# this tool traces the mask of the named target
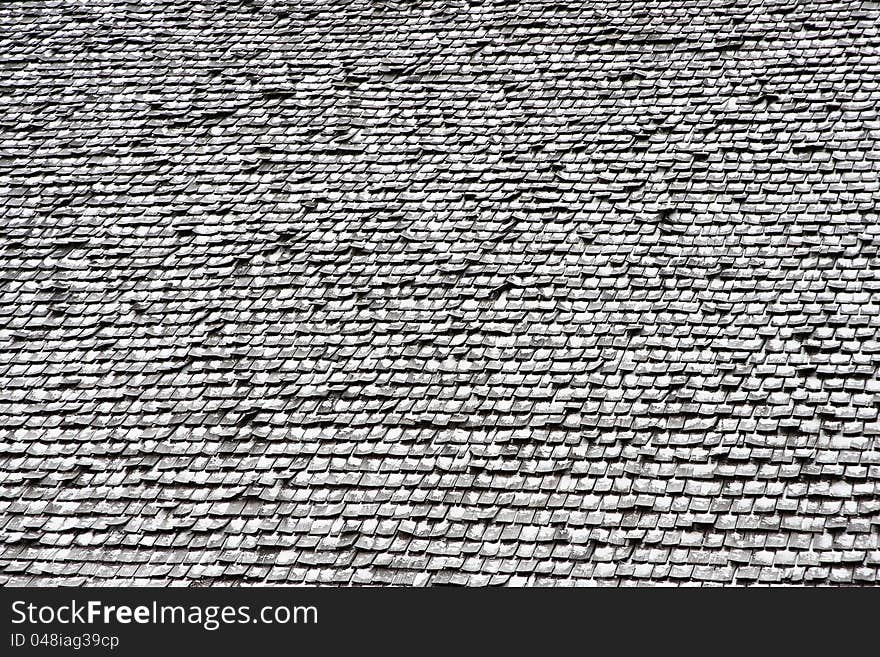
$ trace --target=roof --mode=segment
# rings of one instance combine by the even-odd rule
[[[0,582],[7,584],[426,584],[877,583],[880,564],[880,226],[877,209],[880,187],[880,2],[736,0],[332,2],[253,0],[225,3],[24,1],[0,5],[0,315]]]

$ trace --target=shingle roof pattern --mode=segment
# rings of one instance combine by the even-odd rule
[[[424,584],[877,583],[880,564],[880,226],[877,209],[880,187],[880,2],[762,0],[321,2],[266,0],[209,3],[23,0],[0,8],[0,584]]]

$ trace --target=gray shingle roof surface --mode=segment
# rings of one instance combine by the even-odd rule
[[[389,584],[877,583],[880,564],[880,221],[880,3],[852,1],[460,2],[121,2],[3,2],[0,22],[0,584],[286,583]]]

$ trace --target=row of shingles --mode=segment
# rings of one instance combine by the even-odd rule
[[[121,577],[148,561],[170,577],[234,577],[268,554],[259,548],[285,550],[273,564],[293,567],[289,577],[301,576],[303,567],[334,564],[340,543],[357,548],[351,566],[360,568],[359,578],[392,576],[399,565],[422,566],[442,579],[456,571],[461,555],[471,555],[469,569],[483,559],[486,571],[523,572],[518,559],[542,554],[540,572],[568,575],[573,554],[592,563],[579,565],[575,578],[592,569],[607,575],[612,564],[654,563],[662,566],[670,548],[677,563],[688,548],[694,551],[691,567],[705,559],[725,573],[728,559],[748,570],[774,563],[814,567],[813,577],[828,563],[872,563],[870,536],[823,536],[823,520],[858,498],[870,513],[866,491],[818,482],[808,488],[789,469],[789,486],[782,485],[774,473],[749,471],[755,461],[740,454],[745,470],[727,469],[724,486],[710,480],[712,473],[688,465],[687,449],[653,454],[653,462],[626,460],[623,470],[613,464],[621,455],[620,446],[590,447],[574,434],[545,436],[549,443],[534,448],[535,434],[483,434],[485,450],[476,449],[473,434],[437,435],[419,462],[413,460],[423,439],[417,432],[380,438],[361,431],[343,445],[335,432],[310,432],[292,456],[290,434],[258,435],[227,450],[220,462],[194,463],[203,476],[186,476],[179,454],[220,453],[217,439],[199,444],[180,431],[187,445],[159,443],[156,452],[167,454],[156,465],[164,482],[177,484],[173,503],[161,491],[155,504],[139,509],[145,494],[138,489],[137,470],[105,489],[88,480],[72,482],[56,504],[41,513],[55,516],[29,528],[41,547],[55,543],[58,549],[42,551],[52,562],[31,565],[29,573],[79,574],[78,561],[89,560],[88,545],[120,550],[121,571],[103,567],[95,577]],[[81,485],[88,495],[106,490],[112,502],[89,511],[71,502],[80,499]],[[240,485],[266,486],[245,504]],[[789,518],[773,505],[783,490]],[[291,487],[276,493],[272,479],[285,480]],[[298,500],[298,504],[259,503],[259,499]],[[220,502],[186,503],[187,489],[196,499]],[[156,516],[166,504],[175,518]],[[234,538],[241,531],[252,536],[238,545]],[[495,539],[480,549],[474,538]],[[157,481],[157,472],[141,475],[149,482]],[[372,530],[381,533],[381,541],[369,540]],[[860,568],[859,577],[871,579],[867,568]],[[290,462],[305,452],[312,459]],[[249,578],[267,569],[256,565]],[[411,534],[416,543],[396,539]],[[646,446],[639,456],[650,456],[652,449]],[[758,481],[736,481],[757,474]],[[364,502],[365,488],[375,493]],[[688,562],[675,570],[679,578]],[[371,529],[373,517],[383,521]]]
[[[321,475],[310,474],[305,478],[300,481],[306,484],[309,490],[303,492],[315,491],[316,485],[319,489],[321,482]],[[44,529],[47,530],[57,532],[63,521],[61,518],[56,518],[47,523]],[[150,531],[151,527],[145,525],[141,526],[138,522],[136,527],[127,527],[124,529],[128,532],[140,533]],[[50,544],[55,537],[55,539],[70,538],[55,534],[51,534],[43,538],[44,541]],[[397,464],[386,464],[389,471],[398,472],[407,468],[402,468]],[[187,526],[187,518],[191,518],[194,514],[197,518],[199,514],[191,510],[188,510],[184,519],[184,526]],[[513,534],[506,532],[508,539],[515,538],[516,532]],[[505,468],[509,474],[511,470],[510,464],[506,464]],[[300,560],[304,563],[310,563],[309,559],[304,557]],[[415,515],[412,513],[407,514],[407,518],[411,520]],[[265,539],[271,544],[273,543],[270,536]],[[436,513],[431,513],[435,519],[438,517]],[[329,523],[324,523],[325,529],[329,527]],[[321,530],[316,526],[315,528],[319,534]],[[114,542],[105,540],[105,545],[108,541],[111,545]],[[510,543],[505,550],[509,550],[511,546]],[[177,514],[185,510],[176,510]],[[442,520],[443,515],[441,512],[439,516]],[[79,537],[77,539],[77,543],[81,543]],[[121,535],[122,534],[117,534],[117,540]],[[236,462],[236,466],[240,465],[240,462]],[[469,467],[476,467],[475,463]],[[575,505],[576,509],[582,505]],[[179,467],[179,460],[177,460],[177,464]],[[516,470],[515,463],[513,469]],[[61,568],[61,563],[57,565]],[[73,572],[73,570],[69,570],[68,572]],[[236,458],[240,459],[241,455]],[[326,440],[326,436],[322,439]],[[368,465],[366,469],[370,469]],[[309,510],[310,514],[313,510]],[[385,528],[387,530],[387,522]],[[145,543],[148,541],[145,538]],[[165,529],[169,528],[167,525]],[[88,541],[88,539],[84,539],[83,540]],[[307,522],[307,527],[309,527]]]

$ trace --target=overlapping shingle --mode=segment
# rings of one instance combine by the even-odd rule
[[[880,564],[880,226],[877,203],[880,186],[880,2],[729,0],[442,2],[255,0],[216,3],[25,0],[0,6],[0,472],[0,582],[7,584],[422,584],[877,583]]]

